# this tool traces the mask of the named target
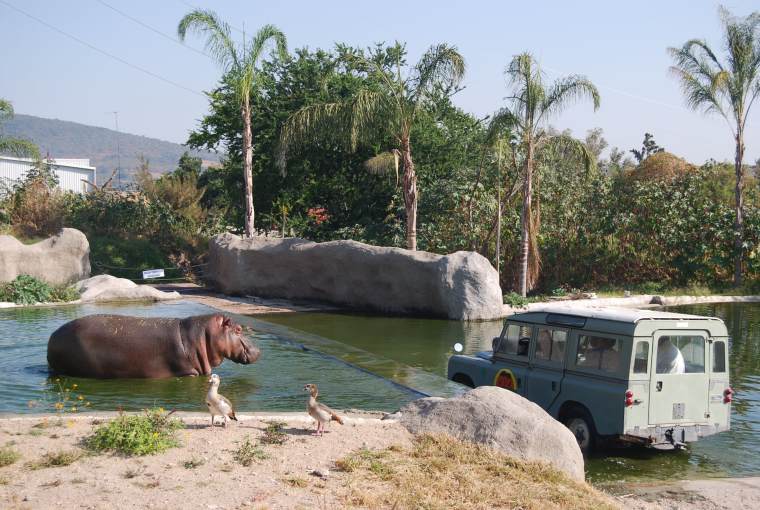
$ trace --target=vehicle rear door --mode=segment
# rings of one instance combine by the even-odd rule
[[[700,423],[707,423],[709,414],[709,374],[707,370],[708,335],[705,331],[662,330],[654,332],[653,367],[650,386],[649,425]]]
[[[561,386],[564,373],[564,361],[568,336],[568,330],[547,326],[538,326],[531,352],[531,358],[528,370],[528,399],[546,409],[550,407],[561,391]]]

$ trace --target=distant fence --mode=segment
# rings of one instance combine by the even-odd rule
[[[206,271],[208,264],[198,264],[181,267],[168,267],[164,268],[148,267],[133,267],[113,266],[97,262],[92,265],[99,274],[106,274],[121,278],[125,278],[138,283],[168,283],[202,281],[206,279],[207,272]],[[143,271],[155,270],[158,269],[163,270],[165,276],[157,278],[143,278]]]

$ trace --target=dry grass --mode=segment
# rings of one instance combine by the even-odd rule
[[[0,447],[0,467],[8,466],[14,463],[20,459],[21,455],[15,450],[10,446]]]
[[[84,456],[85,452],[78,450],[73,450],[63,451],[45,453],[39,460],[27,463],[26,467],[31,470],[35,470],[54,467],[60,467],[67,466],[75,462]]]
[[[350,474],[343,497],[348,505],[366,508],[485,509],[500,508],[542,509],[563,508],[586,509],[613,509],[618,508],[611,499],[584,483],[574,481],[547,465],[515,460],[484,446],[462,442],[444,435],[423,435],[415,438],[413,446],[409,449],[394,447],[380,451],[360,450],[336,462],[338,468]]]

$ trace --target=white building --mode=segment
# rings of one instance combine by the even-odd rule
[[[90,165],[90,159],[59,159],[48,159],[53,173],[57,176],[60,189],[77,193],[86,193],[93,188],[85,180],[96,185],[96,168]],[[35,164],[35,160],[30,158],[20,158],[8,156],[0,156],[0,182],[9,184],[23,179],[27,173]]]

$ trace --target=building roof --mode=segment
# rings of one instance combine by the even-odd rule
[[[547,313],[567,315],[602,320],[608,320],[635,324],[641,321],[648,320],[710,320],[721,321],[718,318],[676,313],[657,310],[647,310],[619,307],[572,306],[548,305],[547,306],[533,309],[527,312],[518,313],[509,318],[519,319],[520,316],[533,313]]]

